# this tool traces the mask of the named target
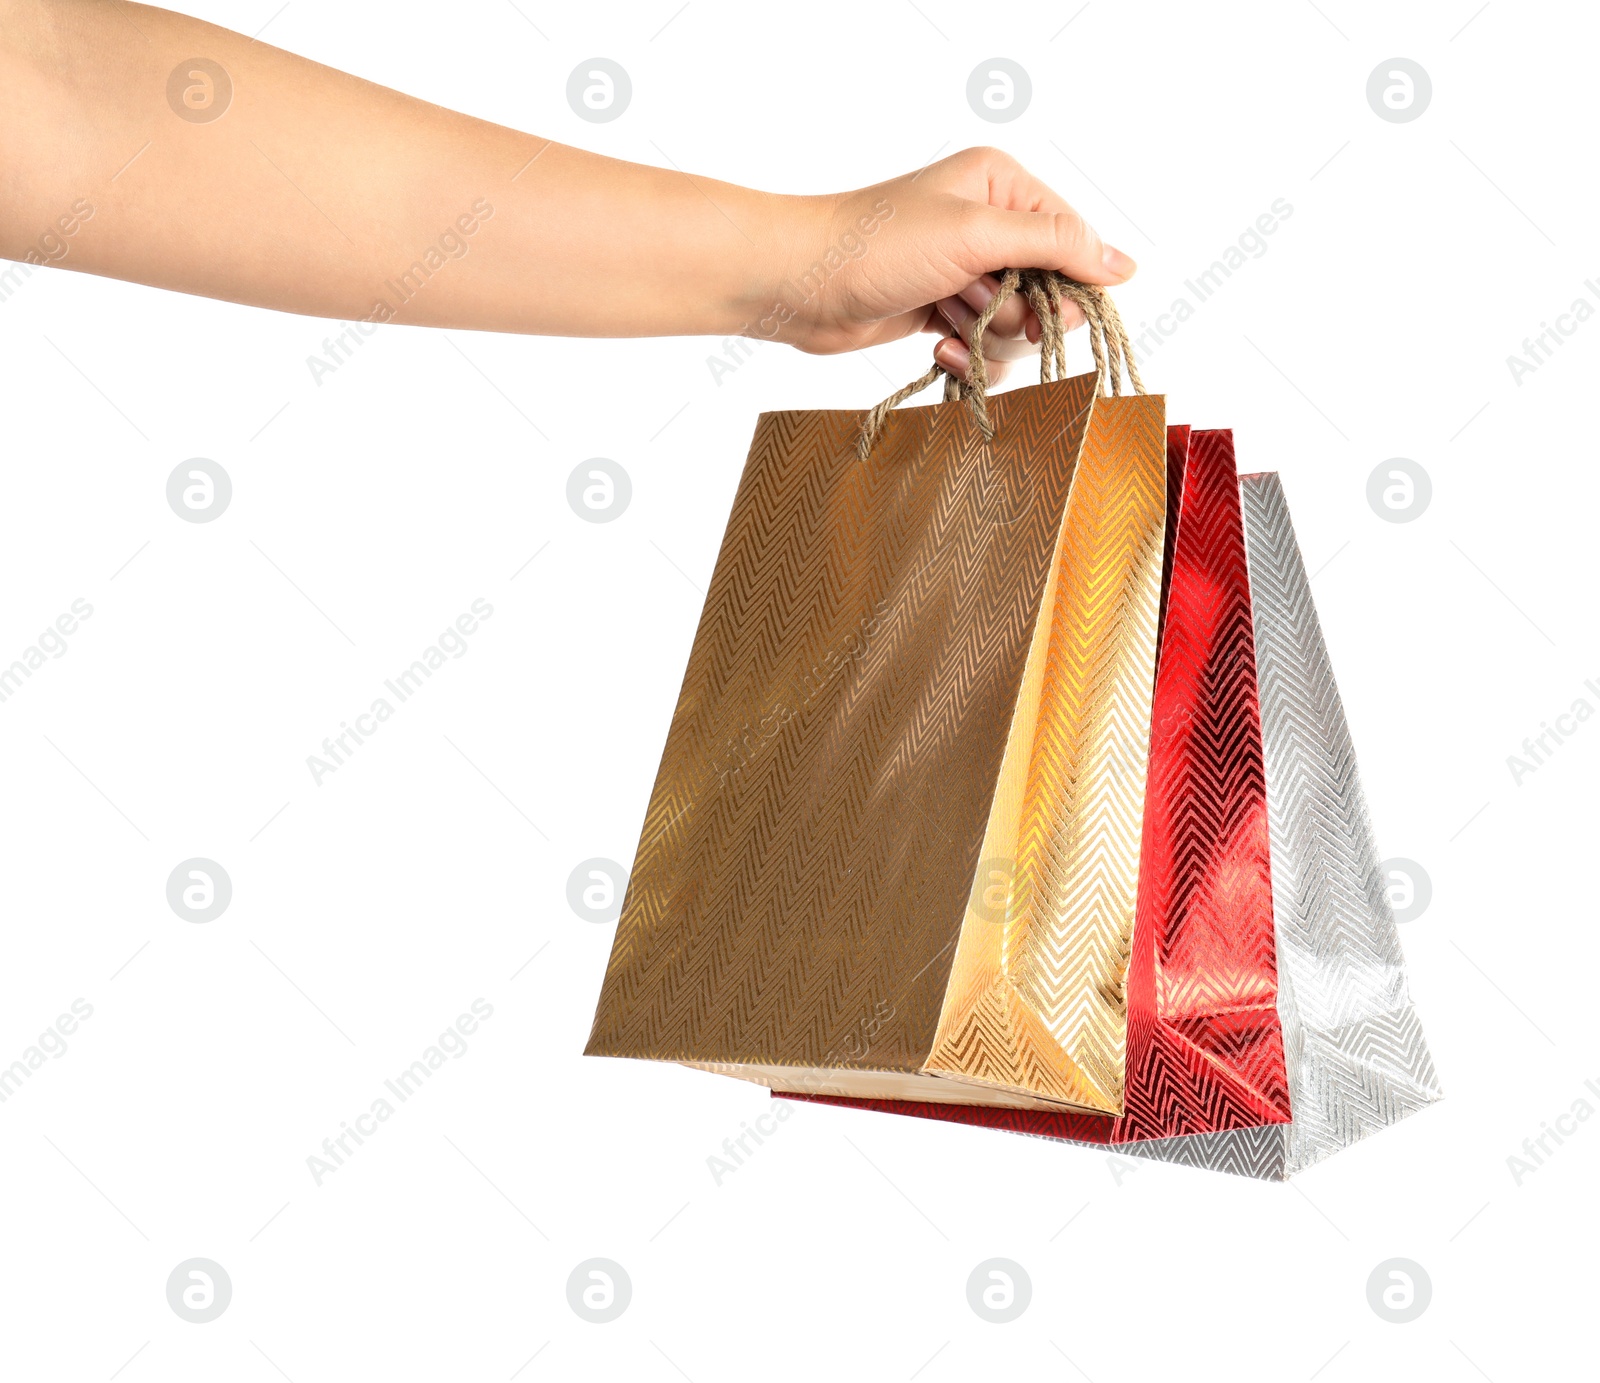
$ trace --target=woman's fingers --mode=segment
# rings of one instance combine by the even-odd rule
[[[950,171],[961,190],[976,202],[985,203],[987,213],[968,217],[968,230],[982,256],[991,262],[1035,269],[1057,269],[1082,283],[1122,283],[1134,276],[1134,259],[1103,240],[1068,201],[999,149],[969,149],[949,159]]]
[[[989,334],[997,338],[1015,338],[1023,336],[1029,324],[1034,322],[1033,312],[1023,294],[1013,292],[1001,305],[991,320],[988,330]],[[959,291],[958,297],[976,314],[984,310],[999,291],[1001,281],[993,274],[986,274]],[[1030,339],[1037,340],[1036,322],[1034,331],[1027,332]]]
[[[970,380],[970,350],[963,341],[955,337],[948,337],[937,344],[934,350],[935,362],[948,372],[964,380]],[[1009,368],[1007,362],[985,355],[988,384],[992,387],[1004,379]]]
[[[984,334],[983,347],[986,358],[997,360],[1017,360],[1038,352],[1037,343],[1028,341],[1027,336],[999,334],[992,325]],[[975,344],[973,338],[979,315],[962,296],[940,300],[937,306],[941,315],[969,346]]]
[[[935,360],[966,378],[980,308],[987,305],[999,283],[987,275],[959,295],[939,301],[929,329],[937,329],[940,323],[957,334],[935,347]],[[1039,321],[1025,301],[1014,294],[995,314],[984,335],[983,348],[991,384],[1004,378],[1006,364],[1038,354]],[[1082,311],[1068,299],[1062,299],[1060,314],[1065,331],[1085,325]]]

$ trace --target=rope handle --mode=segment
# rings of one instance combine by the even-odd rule
[[[987,406],[989,380],[981,346],[982,337],[999,308],[1016,292],[1023,292],[1040,323],[1040,383],[1066,377],[1065,333],[1061,319],[1062,299],[1069,299],[1081,310],[1088,326],[1090,344],[1100,389],[1120,396],[1124,372],[1134,393],[1147,393],[1133,358],[1128,337],[1114,303],[1102,287],[1079,283],[1055,271],[1007,269],[1003,272],[999,288],[976,320],[971,338],[978,344],[969,351],[970,381],[964,381],[937,363],[923,376],[890,395],[864,415],[858,445],[858,458],[866,460],[889,412],[906,399],[928,387],[943,374],[945,402],[967,401],[986,440],[992,440],[994,432]]]

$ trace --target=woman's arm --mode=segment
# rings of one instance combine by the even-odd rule
[[[69,0],[0,0],[0,255],[308,315],[559,335],[754,334],[822,352],[852,349],[970,319],[988,296],[983,274],[1010,265],[1059,269],[1085,282],[1117,283],[1134,265],[1102,242],[1061,199],[996,150],[970,150],[900,179],[831,197],[780,195],[599,156],[431,105],[189,17],[140,5]],[[1023,307],[1007,304],[990,336],[1037,335]]]

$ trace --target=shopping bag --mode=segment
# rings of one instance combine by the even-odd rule
[[[1285,1038],[1293,1123],[1283,1127],[1151,1142],[1130,1150],[1142,1155],[1262,1178],[1283,1179],[1440,1099],[1442,1092],[1408,989],[1402,953],[1351,739],[1279,476],[1263,472],[1242,477],[1243,516],[1252,590],[1271,836],[1280,984],[1278,1005]]]
[[[1265,1179],[1284,1179],[1443,1097],[1421,1026],[1410,999],[1399,940],[1347,724],[1279,477],[1264,472],[1241,478],[1243,520],[1252,598],[1271,851],[1279,982],[1278,1005],[1285,1047],[1293,1123],[1127,1143],[1120,1152]],[[1062,1131],[1018,1126],[1019,1131],[1062,1137]]]
[[[1097,372],[1066,380],[1058,329],[1045,342],[1041,384],[987,398],[979,361],[971,391],[948,383],[944,404],[889,412],[905,389],[867,416],[842,411],[763,414],[731,513],[652,795],[586,1052],[697,1065],[781,1089],[1120,1111],[1126,1024],[1120,983],[1134,911],[1165,521],[1164,400],[1120,393],[1127,341],[1100,291],[1008,272],[1001,292],[1024,291],[1046,315],[1065,291],[1089,314]]]
[[[1177,500],[1149,741],[1149,764],[1136,922],[1127,969],[1128,1069],[1124,1113],[1118,1118],[1040,1109],[991,1109],[900,1100],[850,1101],[889,1111],[987,1125],[1063,1139],[1118,1145],[1283,1124],[1291,1117],[1282,1028],[1278,1017],[1272,875],[1249,581],[1231,432],[1173,428],[1168,433],[1168,474]]]

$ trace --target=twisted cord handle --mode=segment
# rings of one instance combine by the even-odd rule
[[[997,292],[979,315],[971,335],[978,344],[997,311],[1015,292],[1023,292],[1041,325],[1040,382],[1066,377],[1065,336],[1061,318],[1062,299],[1069,299],[1082,311],[1089,329],[1091,350],[1101,390],[1120,396],[1124,373],[1134,393],[1146,393],[1126,332],[1115,305],[1102,287],[1077,283],[1056,271],[1005,269]],[[924,375],[890,395],[864,415],[858,445],[858,456],[865,461],[891,409],[945,376],[945,402],[966,399],[986,440],[994,436],[987,405],[989,379],[980,343],[969,351],[969,381],[965,381],[936,364]]]

